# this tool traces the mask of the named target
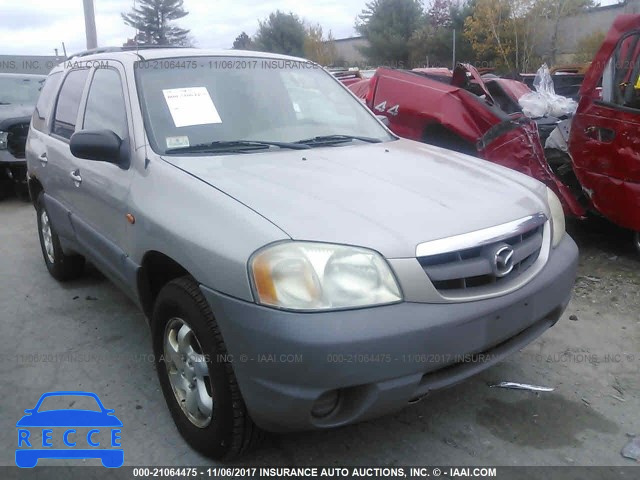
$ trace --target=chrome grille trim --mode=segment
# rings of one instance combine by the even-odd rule
[[[521,287],[530,280],[543,268],[547,261],[551,244],[550,225],[545,214],[537,214],[501,225],[420,245],[420,252],[434,252],[416,259],[429,280],[429,289],[443,301],[471,301],[505,294]],[[514,268],[505,276],[497,275],[492,264],[492,258],[489,254],[502,245],[512,247]]]
[[[425,242],[417,245],[416,250],[416,258],[454,252],[471,248],[483,246],[514,236],[521,234],[544,224],[547,219],[546,215],[542,213],[538,213],[504,224],[454,236]]]

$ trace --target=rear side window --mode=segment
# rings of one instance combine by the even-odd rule
[[[62,72],[58,72],[49,76],[46,80],[41,92],[40,93],[32,119],[32,123],[34,128],[40,131],[45,131],[46,127],[46,117],[50,112],[52,103],[54,99],[60,82],[62,78]]]
[[[613,100],[616,104],[626,107],[640,109],[640,34],[632,34],[624,38],[618,46],[615,56],[615,60]]]
[[[89,71],[87,68],[82,70],[75,70],[69,73],[65,79],[59,94],[55,112],[52,133],[53,133],[69,140],[75,130],[77,116],[85,82]]]
[[[91,83],[86,105],[83,129],[88,130],[100,130],[105,129],[113,131],[122,139],[128,137],[128,131],[125,105],[122,86],[120,76],[116,70],[112,69],[97,69]]]

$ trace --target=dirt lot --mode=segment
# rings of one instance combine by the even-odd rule
[[[242,463],[257,465],[391,465],[414,464],[467,465],[633,465],[634,461],[623,458],[619,452],[634,433],[640,435],[640,256],[632,249],[629,234],[598,220],[585,224],[570,223],[569,229],[581,249],[580,269],[573,300],[561,321],[527,349],[460,386],[433,395],[395,415],[336,430],[270,437],[264,447],[244,459]],[[16,439],[15,423],[27,408],[31,408],[43,392],[55,390],[84,390],[97,392],[108,409],[113,407],[124,424],[123,443],[127,465],[207,465],[213,463],[190,450],[176,431],[165,406],[151,361],[150,335],[143,316],[124,295],[94,269],[89,268],[85,279],[62,285],[53,280],[46,271],[37,240],[34,208],[13,199],[0,202],[0,413],[4,427],[0,433],[0,465],[12,465]],[[504,380],[556,387],[552,394],[489,388],[487,384]]]

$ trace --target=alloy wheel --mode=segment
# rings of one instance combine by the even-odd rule
[[[46,256],[51,264],[55,263],[55,259],[54,250],[51,227],[49,219],[46,211],[42,210],[40,218],[41,220],[41,231],[45,249]]]
[[[205,355],[195,333],[186,321],[180,318],[174,317],[169,320],[165,329],[164,338],[164,361],[171,386],[177,402],[186,416],[195,427],[204,428],[211,422],[213,412],[213,403],[211,383]]]

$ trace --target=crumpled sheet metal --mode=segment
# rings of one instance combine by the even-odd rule
[[[557,194],[563,205],[565,212],[580,218],[586,214],[584,207],[580,204],[569,188],[555,176],[546,160],[535,123],[531,120],[523,123],[520,129],[509,132],[491,144],[485,152],[481,152],[481,157],[493,162],[515,170],[537,179],[549,187]]]
[[[388,115],[391,131],[402,137],[422,142],[425,128],[432,124],[440,124],[463,139],[477,146],[477,155],[481,158],[515,170],[537,179],[544,183],[558,195],[567,213],[580,217],[584,216],[585,211],[571,192],[553,173],[546,160],[536,124],[522,114],[508,115],[496,105],[490,106],[482,99],[464,89],[412,73],[380,67],[372,79],[356,83],[349,87],[360,99],[366,99],[370,89],[375,85],[375,94],[371,104],[366,105],[377,114],[375,107],[386,100],[388,105],[400,104],[400,116]],[[484,136],[493,128],[506,122],[512,125],[503,133],[487,142],[483,142]],[[471,66],[464,67],[473,70]]]

